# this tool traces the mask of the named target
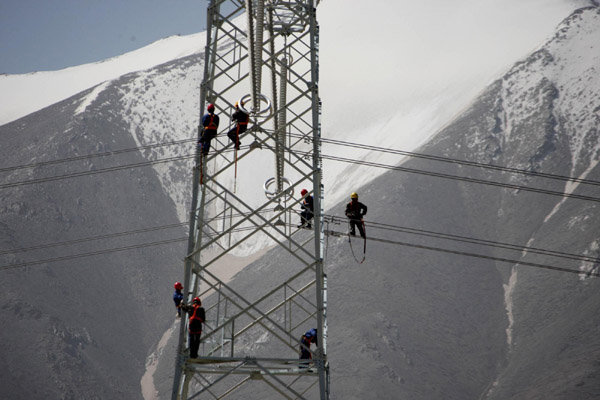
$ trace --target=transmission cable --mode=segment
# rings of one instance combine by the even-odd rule
[[[505,188],[526,191],[563,197],[566,197],[589,201],[600,202],[600,198],[555,191],[505,183],[472,178],[463,177],[435,172],[425,171],[404,167],[357,160],[334,156],[322,155],[321,157],[325,159],[359,165],[381,168],[391,170],[418,174],[435,177],[481,184]]]
[[[596,257],[587,256],[538,248],[522,246],[508,243],[475,238],[466,236],[456,235],[415,228],[400,226],[377,222],[369,221],[368,226],[374,229],[386,230],[394,232],[399,232],[422,236],[448,240],[466,243],[482,245],[496,248],[512,250],[543,255],[563,258],[581,261],[599,263],[600,259]],[[324,218],[334,223],[343,223],[347,220],[339,216],[329,215],[324,215]]]
[[[593,197],[530,187],[512,184],[465,177],[421,170],[393,165],[384,164],[366,161],[351,159],[335,156],[321,155],[321,157],[328,160],[398,171],[418,174],[435,177],[481,184],[511,189],[551,195],[562,197],[566,197],[597,202],[600,202],[600,198]],[[64,175],[10,183],[6,184],[0,185],[0,189],[38,183],[102,173],[147,166],[193,158],[197,155],[194,154],[167,158],[158,160],[112,167],[90,171],[86,171]],[[296,152],[300,155],[311,156],[311,152]]]
[[[449,163],[471,166],[501,171],[541,177],[558,180],[594,185],[600,186],[600,182],[592,180],[526,170],[481,163],[445,157],[429,155],[421,153],[411,152],[395,149],[391,149],[370,145],[332,139],[320,138],[318,142],[369,150],[371,151],[395,154]],[[161,143],[157,143],[131,148],[61,159],[4,168],[0,168],[0,172],[5,172],[18,169],[29,168],[80,160],[142,150],[159,147],[183,144],[197,140],[195,139],[185,139],[183,140]],[[71,174],[55,177],[41,178],[51,180],[80,176],[90,173],[109,172],[113,169],[105,169],[96,171],[89,171],[79,174]],[[301,134],[288,133],[289,136],[309,140],[313,139]],[[29,183],[38,183],[41,181],[35,180],[33,181],[15,182],[13,186]],[[164,161],[158,160],[150,163],[168,162],[166,158]],[[8,186],[0,186],[0,189],[4,187],[11,187],[9,183]],[[193,156],[181,156],[182,159]],[[137,164],[129,164],[133,167],[138,166]],[[223,150],[220,152],[228,152],[231,150]],[[269,132],[267,128],[262,131]],[[176,162],[176,157],[171,160]]]
[[[42,244],[24,248],[20,248],[0,251],[0,255],[31,251],[69,245],[98,240],[107,239],[118,237],[162,230],[185,226],[189,224],[189,220],[188,222],[183,222],[145,228],[134,230],[101,235],[67,241]],[[230,215],[213,217],[209,222],[218,221],[225,219],[243,217],[256,212],[249,212],[245,214],[239,213]],[[272,208],[270,209],[261,210],[260,213],[266,213],[275,210]]]
[[[368,150],[373,151],[407,156],[417,158],[449,163],[495,170],[506,172],[528,175],[566,181],[600,186],[600,181],[579,178],[561,175],[533,171],[484,163],[475,162],[471,161],[439,156],[430,155],[422,153],[412,152],[375,146],[353,142],[344,141],[324,138],[319,138],[318,141],[322,144],[330,144]],[[313,139],[300,134],[287,133],[293,137],[307,139],[311,141]]]
[[[397,241],[370,237],[365,240],[370,240],[390,244],[433,251],[485,259],[495,261],[504,262],[512,264],[529,266],[537,268],[569,273],[582,274],[589,276],[600,276],[600,272],[589,271],[585,272],[578,270],[550,265],[516,260],[461,251]],[[0,270],[5,270],[59,261],[63,261],[80,258],[142,248],[187,241],[189,238],[185,237],[153,242],[108,249],[48,259],[0,266]],[[325,234],[339,237],[346,236],[346,232],[328,231]],[[240,230],[245,230],[254,229],[253,226],[248,228],[240,228]]]
[[[480,258],[495,261],[504,262],[512,264],[531,266],[533,267],[570,273],[580,274],[584,274],[588,276],[600,276],[600,272],[592,272],[594,271],[585,272],[568,268],[553,266],[545,264],[514,260],[500,257],[490,256],[474,253],[453,250],[436,247],[403,242],[377,238],[370,237],[365,240],[369,240],[396,245],[421,249],[459,255]],[[344,232],[329,231],[328,233],[334,236],[347,236]]]
[[[195,141],[197,139],[185,139],[183,140],[161,143],[150,144],[137,147],[122,149],[100,153],[96,153],[60,159],[52,160],[9,167],[0,168],[0,172],[7,172],[20,169],[41,167],[44,166],[69,162],[78,161],[94,158],[114,155],[160,147],[184,144],[191,141]]]

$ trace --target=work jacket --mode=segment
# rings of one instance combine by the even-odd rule
[[[367,212],[367,207],[362,203],[357,201],[355,202],[351,202],[347,204],[345,212],[345,214],[348,218],[353,219],[360,220]]]

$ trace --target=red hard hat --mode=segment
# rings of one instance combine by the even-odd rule
[[[309,192],[305,189],[302,189],[301,191],[301,195],[303,196],[307,194]]]
[[[193,300],[193,303],[196,303],[201,304],[201,301],[199,297],[195,297]]]
[[[177,290],[179,290],[183,289],[183,285],[179,282],[177,282],[174,284],[174,288]]]
[[[212,112],[216,109],[215,108],[214,104],[210,103],[209,105],[208,103],[207,110],[208,112]]]

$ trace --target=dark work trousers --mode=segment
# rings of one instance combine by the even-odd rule
[[[301,224],[304,225],[309,228],[311,227],[311,225],[310,221],[311,221],[313,217],[313,213],[309,211],[305,210],[302,210],[300,214],[301,220]]]
[[[242,125],[236,124],[227,134],[228,138],[237,146],[235,147],[239,149],[239,145],[241,144],[239,141],[239,136],[241,136],[247,129],[247,125]]]
[[[201,335],[201,333],[189,333],[189,340],[190,358],[197,358],[198,356],[198,352],[201,340],[200,341]]]
[[[204,155],[208,154],[211,147],[211,140],[216,137],[216,132],[209,131],[205,131],[202,135],[200,140],[199,143],[201,147],[200,149]]]
[[[365,235],[364,228],[362,220],[356,219],[350,219],[350,233],[351,235],[355,235],[355,227],[358,227],[359,232],[362,238],[363,237],[364,239]]]

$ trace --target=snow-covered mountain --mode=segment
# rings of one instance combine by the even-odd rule
[[[329,337],[328,354],[331,365],[332,392],[335,398],[481,399],[596,399],[600,394],[599,279],[588,274],[600,272],[599,160],[600,156],[600,77],[597,73],[599,61],[600,7],[578,10],[558,26],[556,34],[540,48],[486,88],[465,111],[418,150],[429,155],[562,176],[570,175],[593,182],[575,185],[564,180],[421,159],[403,161],[401,167],[468,178],[524,186],[521,190],[391,171],[362,186],[360,193],[370,208],[366,220],[369,240],[365,264],[356,264],[345,237],[329,239],[327,252]],[[250,299],[259,289],[273,286],[263,272],[286,277],[298,266],[283,251],[276,249],[238,274],[230,284]],[[419,236],[392,229],[391,225],[456,235],[458,243],[430,235]],[[277,398],[257,389],[238,392],[242,399]],[[569,198],[532,192],[528,187],[592,198]],[[341,212],[342,203],[333,206],[331,213]],[[533,249],[554,250],[554,256]],[[553,267],[568,269],[572,273],[556,271]],[[488,240],[486,245],[476,244],[476,240]],[[527,245],[531,252],[518,247]]]
[[[418,151],[456,158],[598,180],[598,127],[600,86],[598,82],[598,9],[587,9],[569,17],[552,37],[556,24],[584,1],[511,1],[477,6],[468,0],[437,9],[441,2],[418,6],[400,2],[380,2],[386,13],[356,0],[344,11],[340,1],[325,0],[319,8],[321,27],[321,93],[324,103],[324,137],[409,150],[446,126]],[[334,392],[341,398],[370,397],[373,382],[377,382],[376,398],[398,393],[404,398],[518,398],[520,391],[529,390],[532,398],[547,398],[543,384],[526,386],[533,380],[561,382],[570,391],[584,386],[594,394],[592,353],[578,357],[583,347],[567,344],[572,336],[595,345],[593,331],[579,332],[594,321],[593,291],[597,281],[479,261],[473,262],[409,250],[370,244],[368,264],[355,268],[343,240],[332,241],[327,262],[330,280],[330,354]],[[9,325],[2,332],[2,387],[15,398],[40,398],[43,389],[28,387],[25,370],[43,364],[48,372],[38,377],[48,392],[68,398],[90,398],[101,388],[105,398],[135,398],[145,359],[171,322],[170,284],[180,276],[182,249],[174,245],[112,254],[2,271],[0,319]],[[203,34],[173,38],[105,62],[52,72],[0,77],[0,151],[6,167],[195,137],[199,116],[198,97],[203,58]],[[326,208],[341,215],[339,202],[359,186],[361,198],[370,205],[370,220],[598,256],[595,204],[478,187],[471,184],[393,173],[330,162],[325,164]],[[0,189],[0,240],[6,250],[174,223],[187,219],[191,172],[188,160],[147,167]],[[116,158],[83,159],[78,163],[4,171],[4,182],[17,182],[189,154],[189,144],[126,153]],[[72,248],[3,253],[2,266],[99,250],[98,241]],[[537,180],[410,160],[403,165],[537,186]],[[162,231],[140,239],[105,243],[110,248],[186,235],[177,229],[168,236]],[[343,155],[397,165],[397,156],[344,150]],[[576,193],[585,186],[551,181],[538,184],[545,188]],[[250,185],[239,185],[242,197],[252,199],[263,193]],[[254,265],[287,266],[278,253]],[[578,382],[558,378],[565,368],[575,368]],[[517,35],[499,43],[508,19]],[[239,276],[253,288],[253,266]],[[504,75],[504,70],[534,49],[538,49]],[[572,316],[570,308],[581,304],[586,311]],[[464,39],[475,32],[481,48]],[[325,145],[324,154],[339,154],[341,150]],[[479,58],[455,51],[479,51]],[[594,263],[581,263],[581,269],[597,268]],[[265,245],[257,242],[247,254]],[[555,398],[571,398],[559,391]],[[538,48],[544,37],[552,39]]]
[[[457,114],[491,81],[501,74],[515,61],[530,52],[543,41],[557,24],[576,7],[588,4],[587,0],[563,0],[495,1],[480,5],[464,0],[449,5],[441,0],[419,4],[402,1],[381,1],[376,7],[360,1],[327,0],[318,7],[321,29],[321,95],[324,105],[323,136],[409,150],[420,144]],[[88,104],[98,92],[110,86],[112,81],[128,73],[135,73],[128,88],[123,89],[124,112],[130,112],[135,141],[148,143],[163,139],[179,140],[194,137],[199,118],[198,95],[202,73],[201,64],[173,65],[169,76],[162,76],[155,67],[183,57],[202,54],[205,43],[204,32],[195,35],[170,37],[136,51],[104,61],[50,72],[0,76],[0,124],[5,124],[85,90],[101,84],[84,103]],[[326,203],[333,204],[346,196],[357,182],[368,182],[383,171],[326,161]],[[184,216],[188,211],[180,200],[187,195],[174,187],[169,188]],[[343,149],[346,157],[367,158],[375,156],[361,150]],[[375,154],[383,162],[397,162],[392,156]],[[339,148],[330,148],[326,145],[323,152],[340,152]],[[161,119],[150,117],[149,112],[158,112]]]

